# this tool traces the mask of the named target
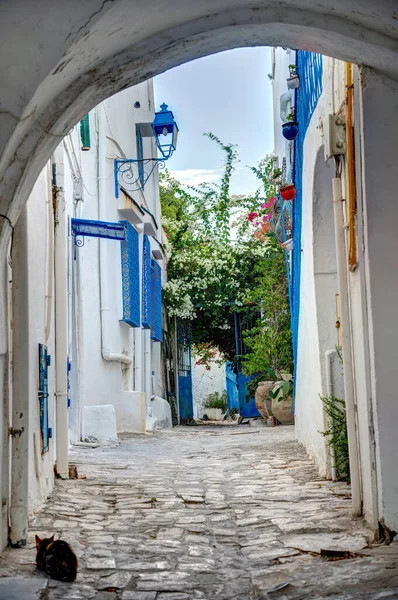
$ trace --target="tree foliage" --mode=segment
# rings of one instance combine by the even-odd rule
[[[291,341],[285,265],[283,251],[263,227],[268,223],[273,204],[272,199],[276,192],[275,183],[272,179],[273,158],[269,157],[252,169],[262,183],[257,192],[250,196],[235,196],[230,193],[231,178],[238,158],[235,146],[224,144],[210,132],[208,138],[219,146],[225,157],[224,171],[220,183],[209,183],[194,187],[184,187],[167,172],[161,175],[160,194],[163,214],[162,223],[168,237],[168,268],[164,296],[169,315],[191,320],[192,339],[197,351],[204,357],[209,356],[209,348],[216,347],[226,359],[236,360],[234,324],[234,313],[240,312],[247,321],[257,320],[258,312],[262,314],[251,333],[245,335],[245,344],[251,348],[251,358],[244,359],[244,368],[248,374],[260,371],[267,365],[278,368],[291,368]],[[260,357],[265,351],[265,358]]]

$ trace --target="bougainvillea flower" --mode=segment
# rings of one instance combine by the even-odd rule
[[[250,212],[247,217],[250,222],[251,222],[255,219],[254,218],[258,217],[258,213],[256,212]]]

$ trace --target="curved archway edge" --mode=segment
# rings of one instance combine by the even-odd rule
[[[394,0],[382,0],[376,4],[371,0],[336,0],[332,3],[322,0],[315,5],[309,0],[285,0],[276,4],[273,0],[188,0],[152,0],[132,3],[127,0],[93,0],[65,3],[44,1],[36,4],[32,23],[32,6],[27,0],[2,3],[3,18],[0,27],[1,53],[0,72],[4,90],[0,99],[0,213],[15,222],[38,174],[53,150],[71,127],[94,106],[112,94],[178,65],[203,56],[237,47],[264,45],[280,45],[314,51],[338,58],[371,66],[392,78],[398,78],[398,16]],[[6,221],[0,218],[0,231],[9,229]],[[9,60],[10,49],[15,51]],[[2,235],[4,248],[6,235]]]

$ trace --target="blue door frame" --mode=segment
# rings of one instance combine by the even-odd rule
[[[193,419],[193,401],[192,382],[191,359],[190,327],[188,322],[177,320],[177,353],[178,375],[178,392],[179,402],[180,420],[185,421]]]

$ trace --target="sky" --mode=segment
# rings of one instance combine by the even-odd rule
[[[219,181],[223,168],[224,155],[221,149],[203,134],[209,132],[214,134],[225,144],[236,143],[240,161],[237,165],[231,183],[231,194],[252,194],[259,186],[259,181],[246,166],[253,166],[273,149],[272,86],[267,74],[271,72],[271,49],[266,47],[258,47],[232,50],[196,60],[168,71],[154,78],[156,111],[164,101],[172,111],[179,128],[177,149],[166,166],[181,182],[193,185],[203,182]]]

